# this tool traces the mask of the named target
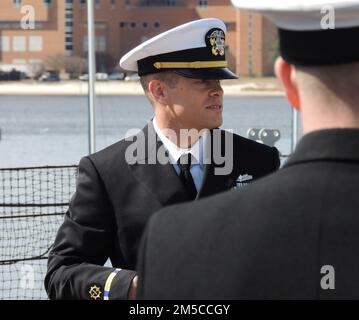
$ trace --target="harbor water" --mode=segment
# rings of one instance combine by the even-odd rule
[[[80,158],[88,153],[88,126],[87,97],[83,96],[1,96],[0,101],[0,128],[1,132],[0,147],[0,168],[51,165],[60,165],[77,164]],[[291,108],[288,103],[283,97],[257,96],[229,96],[224,99],[223,124],[222,128],[231,130],[246,137],[249,128],[264,128],[280,130],[281,137],[276,145],[282,154],[290,154],[292,129],[291,116]],[[123,138],[128,130],[135,128],[141,129],[153,115],[152,108],[144,96],[101,96],[96,98],[97,105],[96,114],[96,127],[97,151]]]

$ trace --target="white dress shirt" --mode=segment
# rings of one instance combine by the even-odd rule
[[[165,136],[159,128],[155,116],[153,119],[153,125],[156,133],[162,142],[168,153],[170,161],[179,176],[180,172],[180,168],[177,162],[182,155],[190,153],[192,156],[192,160],[190,170],[197,192],[200,190],[202,184],[204,171],[203,159],[204,151],[204,147],[206,144],[206,140],[210,130],[206,130],[196,142],[194,145],[189,148],[180,148]]]

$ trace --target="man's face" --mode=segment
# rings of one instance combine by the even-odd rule
[[[169,95],[170,106],[172,110],[172,120],[176,121],[179,127],[185,129],[196,129],[198,130],[215,128],[221,126],[223,121],[222,117],[223,103],[223,90],[220,84],[219,80],[209,80],[195,79],[178,76],[178,80],[175,86],[169,89],[168,93]]]

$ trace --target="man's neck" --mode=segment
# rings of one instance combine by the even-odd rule
[[[320,109],[315,109],[315,105],[311,107],[302,109],[302,114],[303,132],[306,133],[325,129],[340,128],[359,128],[359,112],[353,112],[353,109],[341,109],[336,112],[330,112],[330,110],[324,108]]]
[[[189,148],[195,144],[203,133],[205,129],[200,130],[195,128],[188,129],[183,127],[177,122],[166,119],[162,119],[156,115],[156,122],[158,127],[165,136],[172,142],[180,148]]]

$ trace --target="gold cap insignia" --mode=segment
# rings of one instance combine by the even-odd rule
[[[96,300],[101,298],[102,291],[101,293],[100,287],[99,287],[95,285],[93,285],[92,287],[91,285],[89,292],[91,300],[92,299]]]
[[[224,56],[225,52],[225,35],[223,31],[223,30],[216,28],[215,29],[211,29],[206,35],[206,42],[211,48],[212,55],[219,56],[217,55]]]

